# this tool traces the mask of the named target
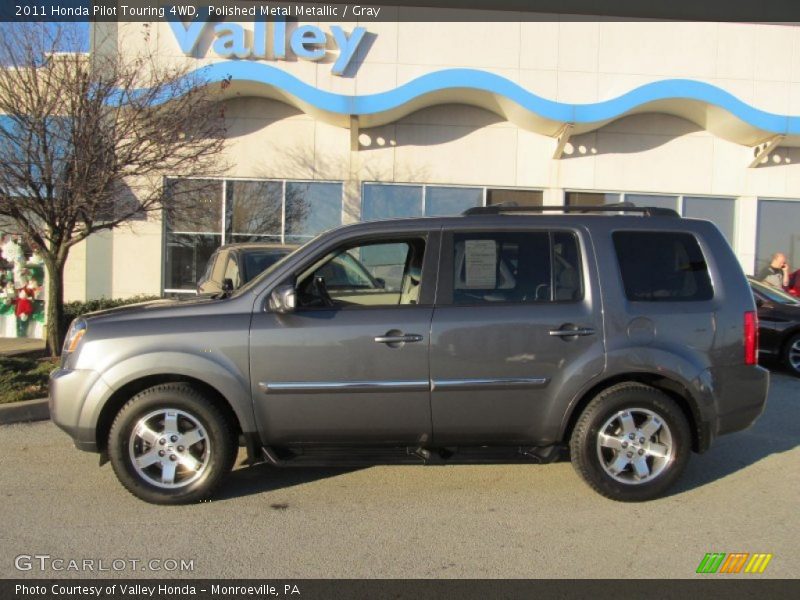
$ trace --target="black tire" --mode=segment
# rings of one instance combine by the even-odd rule
[[[691,451],[691,437],[689,424],[685,415],[675,401],[661,391],[640,383],[627,382],[610,387],[591,400],[581,415],[573,431],[570,442],[571,460],[575,469],[590,486],[605,497],[622,502],[644,501],[658,497],[674,484],[686,467]],[[651,435],[647,436],[648,431],[657,425],[658,429]],[[650,421],[649,428],[639,429]],[[602,427],[603,438],[599,442]]]
[[[800,354],[800,333],[796,333],[790,337],[784,345],[784,349],[782,355],[783,362],[789,373],[797,377],[800,377]]]
[[[137,394],[122,407],[111,426],[108,442],[109,458],[118,479],[131,494],[147,502],[157,504],[182,504],[200,501],[210,496],[233,467],[238,449],[234,426],[222,411],[197,390],[185,383],[166,383],[149,388]],[[140,462],[138,468],[134,463],[134,457]]]

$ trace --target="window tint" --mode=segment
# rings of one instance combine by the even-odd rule
[[[706,262],[697,241],[693,235],[686,233],[640,231],[614,232],[613,239],[627,298],[632,301],[699,301],[712,299],[713,292]]]
[[[569,233],[527,232],[491,233],[462,233],[453,235],[453,304],[509,303],[528,303],[579,300],[582,296],[582,292],[577,243],[575,236]]]
[[[299,306],[309,308],[343,308],[353,306],[384,306],[417,304],[420,296],[422,264],[425,242],[416,239],[400,242],[364,244],[339,249],[313,264],[299,276],[297,285]]]

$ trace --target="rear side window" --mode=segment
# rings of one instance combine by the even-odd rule
[[[582,287],[577,240],[573,234],[564,232],[476,232],[472,233],[458,233],[453,236],[453,304],[460,305],[494,303],[534,303],[560,301],[574,301],[582,299]]]
[[[612,235],[627,299],[633,301],[661,302],[680,301],[706,301],[714,296],[706,262],[696,238],[690,233],[639,231],[619,231]]]

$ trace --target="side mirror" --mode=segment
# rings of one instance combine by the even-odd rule
[[[375,278],[376,283],[380,289],[385,289],[386,285],[386,283],[385,279],[381,278]]]
[[[290,284],[285,284],[279,286],[273,290],[268,299],[268,307],[269,311],[281,314],[287,314],[292,312],[296,309],[297,303],[297,295],[294,286]]]
[[[757,296],[755,296],[755,303],[758,308],[759,308],[763,307],[766,303],[763,299]]]
[[[234,289],[233,281],[229,278],[224,278],[222,284],[222,292],[226,294],[230,294]]]

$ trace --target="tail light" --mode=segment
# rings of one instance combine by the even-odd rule
[[[746,365],[756,365],[758,358],[758,321],[756,311],[749,311],[744,313],[744,352]]]

